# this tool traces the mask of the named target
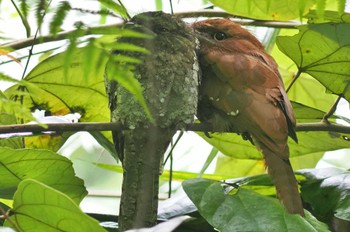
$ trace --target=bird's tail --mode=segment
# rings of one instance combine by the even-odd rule
[[[137,128],[133,130],[125,131],[124,146],[123,175],[122,193],[120,206],[119,223],[119,229],[122,231],[134,228],[150,227],[156,225],[158,205],[159,172],[160,162],[175,131],[154,126],[147,128]]]
[[[276,187],[277,195],[279,199],[285,207],[289,213],[295,214],[299,214],[304,217],[304,212],[300,195],[298,189],[298,184],[288,157],[289,157],[289,149],[287,145],[285,149],[282,153],[285,154],[276,154],[263,144],[259,144],[260,149],[261,149],[265,159],[265,163],[267,167],[269,175],[270,175],[275,186]]]

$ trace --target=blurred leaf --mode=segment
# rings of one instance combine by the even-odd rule
[[[324,11],[324,13],[323,18],[319,18],[316,11],[314,10],[310,10],[304,17],[308,19],[308,23],[323,23],[327,22],[340,23],[350,23],[350,14],[348,13],[342,13],[339,11],[330,11],[328,10]]]
[[[209,155],[208,155],[207,159],[204,164],[199,173],[198,172],[198,177],[202,177],[202,176],[206,170],[212,162],[217,155],[218,154],[218,150],[214,147],[212,147],[212,148]]]
[[[66,158],[48,150],[40,150],[28,149],[22,150],[6,148],[0,148],[0,164],[1,162],[0,171],[1,178],[0,181],[0,197],[2,198],[11,199],[20,181],[27,179],[35,179],[44,183],[66,194],[78,204],[87,194],[83,181],[75,176],[71,161]]]
[[[12,51],[2,48],[0,50],[0,56],[3,56],[1,55],[5,56],[10,59],[18,63],[22,62],[21,61],[9,53]],[[1,73],[1,76],[5,76],[6,75]]]
[[[119,62],[115,60],[115,59],[119,57],[121,55],[112,55],[106,66],[106,75],[109,80],[113,80],[115,81],[122,86],[131,93],[135,97],[142,107],[152,123],[154,120],[147,106],[147,104],[144,98],[143,93],[143,88],[135,76],[133,72],[134,66],[129,64],[127,64],[124,62]]]
[[[116,3],[115,1],[111,0],[97,0],[107,8],[112,10],[118,14],[124,19],[129,19],[127,11],[124,6]]]
[[[5,109],[7,108],[3,106],[5,99],[5,103],[7,101],[6,97],[0,90],[0,125],[6,125],[15,124],[17,123],[16,116]],[[22,143],[21,138],[9,138],[7,139],[0,139],[0,147],[23,148]]]
[[[106,231],[99,225],[97,221],[84,214],[77,204],[65,195],[62,193],[46,185],[31,179],[27,179],[20,183],[14,197],[14,205],[13,210],[14,214],[10,217],[22,231],[73,231],[77,232],[94,231]],[[12,224],[8,223],[6,224],[10,225]]]
[[[299,144],[296,144],[293,140],[289,139],[288,143],[290,150],[291,157],[300,156],[318,152],[323,152],[345,148],[348,148],[350,145],[350,141],[347,141],[345,137],[350,137],[350,135],[343,134],[332,132],[298,132],[297,135],[299,140]],[[208,138],[204,133],[198,132],[198,133],[202,138],[215,147],[224,154],[235,158],[242,159],[252,159],[261,160],[262,156],[258,150],[248,141],[243,140],[240,135],[232,133],[210,133],[211,138]]]
[[[61,2],[60,2],[56,9],[56,11],[49,26],[51,35],[52,34],[55,35],[62,29],[60,28],[63,23],[64,20],[67,15],[68,11],[72,10],[71,9],[71,7],[68,1],[63,1]]]
[[[223,232],[234,231],[328,231],[326,225],[319,222],[307,212],[305,219],[298,215],[288,214],[280,203],[275,199],[261,195],[247,189],[241,188],[234,194],[225,194],[221,183],[216,181],[205,179],[193,179],[183,182],[183,188],[198,209],[199,213],[213,226]]]
[[[294,19],[299,18],[304,14],[314,5],[316,1],[314,0],[290,1],[292,0],[259,0],[261,1],[249,0],[244,1],[238,0],[210,0],[214,5],[219,7],[232,14],[240,16],[263,20],[290,20]]]
[[[327,89],[336,94],[343,94],[348,101],[350,100],[350,88],[347,87],[350,80],[350,34],[346,32],[350,30],[350,24],[344,23],[335,24],[333,23],[326,23],[324,24],[313,24],[299,27],[299,34],[292,36],[282,36],[277,39],[277,44],[280,50],[292,59],[298,67],[300,71],[308,73],[315,78],[327,88]]]
[[[114,144],[104,135],[99,131],[93,131],[95,132],[90,131],[89,133],[95,138],[97,142],[109,152],[116,160],[117,161],[119,161],[119,158],[116,152]]]
[[[242,159],[226,156],[220,155],[217,160],[214,174],[221,176],[228,176],[231,178],[235,178],[245,176],[249,176],[261,174],[266,173],[266,168],[264,160]],[[313,153],[301,156],[293,157],[290,158],[290,161],[294,170],[297,170],[307,168],[314,168],[323,156],[325,152],[316,152],[318,153]]]
[[[44,15],[44,12],[47,10],[48,6],[48,1],[46,0],[40,0],[36,2],[35,13],[35,15],[38,27],[41,28]]]
[[[41,62],[49,57],[54,53],[52,52],[54,51],[50,50],[46,52],[45,52],[39,56],[39,62]]]
[[[110,114],[108,107],[103,77],[104,67],[108,57],[102,56],[98,56],[90,57],[92,66],[84,77],[84,60],[83,56],[86,48],[76,48],[72,57],[72,63],[70,64],[67,79],[64,75],[64,61],[66,58],[66,53],[62,53],[48,58],[37,65],[25,78],[26,82],[15,85],[5,91],[5,94],[10,98],[17,99],[18,103],[22,102],[22,107],[33,111],[36,109],[45,110],[47,115],[64,115],[76,112],[82,114],[81,121],[107,122]],[[53,149],[57,150],[71,133],[66,133],[61,136],[58,135],[26,138],[26,144],[31,147]],[[22,92],[24,97],[15,97]]]
[[[303,200],[310,204],[314,215],[322,220],[330,221],[335,213],[335,217],[348,221],[350,221],[350,172],[332,168],[324,168],[326,169],[303,170],[297,172],[307,177],[301,184],[302,188],[301,188]]]
[[[173,171],[172,174],[172,180],[177,181],[182,181],[197,177],[198,173],[191,172],[177,171]],[[101,163],[93,163],[97,166],[101,168],[119,173],[123,173],[123,170],[122,166],[118,165],[114,165]],[[219,175],[211,174],[203,174],[202,177],[205,178],[209,178],[217,180],[223,180],[229,178],[230,176]],[[160,180],[168,181],[170,176],[170,171],[165,169],[160,177]]]

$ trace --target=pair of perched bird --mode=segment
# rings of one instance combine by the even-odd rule
[[[114,141],[124,167],[137,166],[159,166],[159,157],[153,160],[154,155],[162,156],[177,128],[192,122],[194,114],[201,122],[210,123],[216,131],[238,131],[245,139],[249,139],[263,154],[268,171],[276,187],[278,196],[289,213],[304,214],[296,180],[289,159],[289,151],[287,143],[288,135],[296,141],[295,120],[291,104],[286,95],[276,62],[264,49],[261,43],[245,29],[227,19],[209,19],[193,23],[191,27],[175,17],[161,12],[147,12],[135,16],[128,24],[131,29],[151,35],[154,39],[122,38],[119,42],[128,42],[147,48],[151,54],[136,54],[142,61],[134,70],[135,76],[142,85],[144,97],[155,123],[152,124],[137,100],[124,88],[112,81],[107,88],[110,104],[112,121],[120,121],[134,129],[121,132],[113,132]],[[139,168],[137,172],[147,175],[147,171]],[[135,56],[135,53],[124,52],[123,54]],[[123,170],[130,174],[131,170]]]

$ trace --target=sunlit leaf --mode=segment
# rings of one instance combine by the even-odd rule
[[[308,23],[322,23],[327,22],[340,23],[344,22],[345,23],[350,23],[350,14],[348,13],[342,13],[338,11],[330,11],[328,10],[324,11],[324,13],[323,18],[319,18],[315,10],[310,10],[304,17],[308,19]]]
[[[304,14],[315,4],[316,0],[304,0],[300,1],[290,0],[259,0],[261,1],[249,0],[244,1],[240,0],[210,0],[214,5],[219,7],[232,14],[251,18],[265,20],[289,20],[299,18]]]
[[[0,148],[0,164],[1,162],[0,171],[1,175],[0,184],[0,197],[2,198],[11,199],[18,185],[21,181],[29,178],[38,180],[64,193],[74,200],[78,205],[87,193],[82,180],[75,176],[71,161],[66,158],[48,150],[38,150],[30,149],[22,150],[6,148]]]
[[[112,0],[99,0],[99,2],[109,9],[113,10],[115,12],[121,16],[122,18],[127,19],[128,19],[128,15],[127,11],[124,6],[119,4]]]
[[[85,48],[77,48],[72,55],[73,62],[69,65],[68,76],[64,76],[64,64],[67,54],[63,53],[47,58],[36,66],[25,78],[26,83],[20,83],[6,90],[5,93],[8,97],[14,99],[19,93],[24,92],[23,97],[17,97],[19,103],[21,102],[22,106],[33,111],[36,109],[45,110],[47,115],[64,115],[77,112],[81,114],[81,121],[108,122],[110,113],[109,112],[103,77],[104,73],[104,67],[108,57],[102,56],[90,57],[92,66],[89,70],[84,73],[83,56]],[[31,141],[35,138],[26,138],[28,145],[53,149],[58,149],[66,139],[57,135],[53,137],[46,136],[39,139],[47,141]],[[56,142],[50,141],[51,137],[58,140]]]
[[[82,212],[78,205],[65,195],[62,193],[42,183],[31,179],[28,179],[21,182],[15,194],[14,199],[13,212],[15,213],[10,217],[22,231],[74,231],[78,232],[93,231],[105,231],[98,223],[98,222]],[[8,223],[6,224],[10,225],[12,224]]]
[[[350,100],[350,88],[348,87],[350,80],[350,34],[346,32],[350,31],[350,24],[344,23],[340,23],[336,24],[332,23],[326,23],[324,24],[315,24],[299,27],[300,33],[293,36],[282,36],[277,39],[277,44],[281,51],[291,58],[297,65],[300,71],[308,73],[315,78],[327,88],[327,89],[336,94],[343,94],[347,100]]]
[[[65,18],[68,12],[71,8],[71,7],[68,1],[62,1],[61,3],[60,1],[58,8],[57,6],[56,11],[54,15],[50,24],[50,33],[54,34],[54,35],[58,33],[60,30],[61,25],[62,25]]]
[[[350,145],[350,141],[346,140],[349,135],[339,133],[331,132],[298,132],[297,134],[299,142],[297,145],[293,140],[289,139],[288,143],[290,150],[291,157],[298,156],[306,155],[312,153],[323,152],[345,148],[348,148]],[[203,133],[197,133],[204,139],[215,147],[224,154],[235,158],[244,159],[252,159],[261,160],[262,157],[259,151],[248,141],[243,140],[241,136],[233,133],[210,133],[211,138],[209,138]]]

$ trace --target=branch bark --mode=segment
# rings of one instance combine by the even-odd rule
[[[52,123],[44,125],[34,124],[24,124],[4,125],[0,126],[0,134],[15,133],[27,132],[38,133],[52,131],[58,132],[79,131],[112,131],[129,130],[119,122],[113,123],[103,122],[87,123],[81,122],[83,123]],[[298,131],[325,131],[343,133],[350,134],[350,126],[347,126],[338,124],[321,122],[317,122],[313,123],[301,123],[297,124],[296,129]],[[221,131],[213,131],[210,125],[206,124],[190,124],[185,129],[186,131],[217,132],[223,132]],[[231,131],[232,133],[236,133],[238,131]]]
[[[270,21],[256,20],[249,18],[245,18],[237,16],[222,11],[204,10],[203,11],[191,12],[185,12],[175,13],[178,17],[183,18],[213,17],[222,17],[229,18],[235,22],[243,25],[268,27],[279,28],[295,28],[301,25],[301,23],[294,21]],[[34,39],[33,37],[8,43],[2,44],[1,43],[0,47],[10,47],[15,50],[17,50],[34,45],[43,43],[63,40],[68,38],[72,34],[76,32],[76,30],[70,30],[61,32],[56,35],[50,35],[40,36]],[[116,23],[112,24],[109,24],[92,27],[86,30],[84,36],[89,35],[95,34],[95,29],[99,29],[119,27],[123,24],[120,23]]]

